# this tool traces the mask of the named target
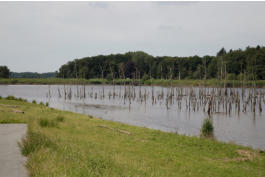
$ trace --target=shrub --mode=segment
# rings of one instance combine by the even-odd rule
[[[45,105],[48,106],[49,106],[49,103],[47,101]]]
[[[89,79],[89,83],[92,84],[102,84],[106,81],[103,79],[104,80],[100,79]]]
[[[112,74],[109,73],[106,77],[107,81],[112,81],[113,79]]]
[[[17,100],[23,102],[27,102],[27,100],[22,98],[18,98]]]
[[[149,79],[150,78],[148,74],[145,73],[142,78],[142,81],[145,81]]]
[[[40,105],[44,105],[44,103],[42,102],[40,102]]]
[[[11,84],[15,84],[19,82],[18,81],[17,79],[13,79],[12,81],[11,79]]]
[[[204,118],[203,124],[201,130],[201,135],[205,137],[211,137],[213,136],[213,132],[214,128],[211,120],[209,119],[211,118],[206,118],[205,120]]]
[[[36,104],[36,100],[33,100],[32,103],[35,104]]]
[[[37,132],[36,133],[34,132],[29,131],[27,134],[28,135],[24,138],[23,138],[21,143],[19,143],[19,145],[21,149],[22,154],[26,156],[33,152],[38,150],[44,147],[52,147],[54,145],[49,138],[44,135]]]
[[[41,118],[39,121],[39,125],[42,127],[56,127],[58,125],[56,121],[54,120],[50,120],[46,118]]]
[[[15,100],[17,99],[13,96],[7,96],[6,99],[9,100]]]
[[[63,122],[64,121],[64,117],[62,116],[57,116],[56,120],[59,122]]]
[[[230,80],[236,80],[237,78],[237,77],[234,73],[230,73],[227,75],[227,79]]]

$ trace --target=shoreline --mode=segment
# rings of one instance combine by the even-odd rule
[[[16,78],[12,78],[8,79],[0,79],[0,85],[113,85],[113,81],[109,81],[104,79],[73,79],[51,78]],[[205,82],[202,80],[172,80],[172,86],[177,87],[193,87],[191,86],[198,87],[204,87],[221,88],[225,87],[223,82],[216,79],[210,79]],[[151,80],[141,81],[141,86],[157,86],[170,87],[171,85],[171,81],[169,80],[153,79],[155,80]],[[139,80],[125,79],[119,79],[115,80],[115,85],[132,85],[136,86],[139,85]],[[237,80],[230,80],[226,81],[226,88],[240,88],[243,86],[242,85],[241,81]],[[256,82],[256,88],[265,88],[265,80],[259,80],[257,81]],[[244,89],[245,88],[252,88],[253,86],[252,87],[253,82],[251,81],[245,81]]]

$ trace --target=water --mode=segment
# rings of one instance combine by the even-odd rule
[[[213,98],[213,105],[211,109],[211,116],[214,126],[214,135],[217,140],[227,142],[231,142],[260,149],[265,149],[265,118],[264,114],[265,106],[265,102],[264,97],[265,89],[257,89],[256,94],[250,89],[245,89],[243,97],[242,94],[242,89],[228,89],[226,94],[225,89],[219,90],[216,88],[208,88],[202,89],[198,88],[189,88],[185,87],[181,88],[148,87],[118,86],[108,86],[92,85],[88,86],[76,85],[54,85],[50,86],[46,85],[0,85],[0,95],[3,97],[10,95],[23,98],[29,101],[48,102],[50,107],[76,112],[103,118],[103,119],[117,121],[129,124],[170,132],[174,132],[191,136],[199,136],[201,127],[204,119],[209,116],[207,112],[210,95],[215,95]]]

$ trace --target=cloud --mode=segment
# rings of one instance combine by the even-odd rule
[[[157,2],[152,2],[155,4],[161,6],[182,6],[193,5],[199,3],[198,1],[155,1]]]
[[[122,53],[129,51],[143,50],[153,55],[183,56],[200,55],[215,55],[218,50],[223,46],[228,49],[233,48],[243,48],[249,45],[265,45],[265,39],[264,33],[265,29],[265,12],[265,2],[171,2],[78,2],[0,2],[0,65],[6,65],[13,71],[35,71],[44,72],[57,70],[63,64],[72,59],[101,54]]]
[[[180,30],[183,28],[181,26],[171,25],[159,25],[158,28],[160,30]]]

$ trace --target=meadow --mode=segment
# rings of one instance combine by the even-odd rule
[[[28,130],[27,135],[20,144],[21,152],[28,157],[27,168],[31,176],[71,176],[75,177],[82,176],[265,176],[265,152],[229,143],[225,143],[219,142],[211,138],[191,137],[144,128],[133,126],[75,113],[63,111],[48,107],[44,104],[37,104],[29,103],[22,99],[16,99],[11,97],[8,99],[0,99],[0,123],[28,123]]]

